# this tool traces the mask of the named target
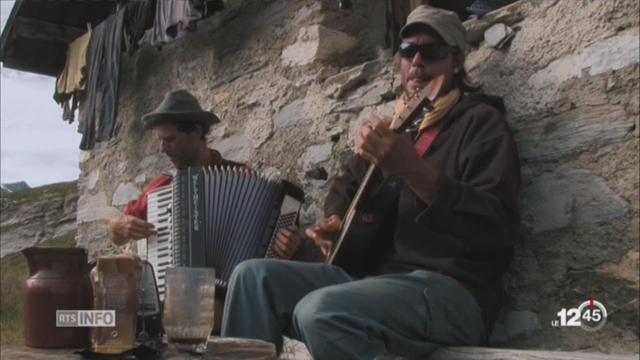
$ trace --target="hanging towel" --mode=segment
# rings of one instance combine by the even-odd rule
[[[56,82],[56,86],[53,97],[56,102],[62,106],[63,110],[63,120],[73,123],[74,117],[74,113],[77,107],[79,94],[84,90],[86,81],[87,69],[89,61],[91,33],[90,31],[76,39],[69,44],[64,68]]]
[[[89,46],[91,38],[91,31],[79,37],[69,44],[67,54],[65,65],[62,72],[57,80],[56,87],[56,93],[53,98],[59,103],[65,99],[68,99],[71,95],[77,91],[84,90],[89,56]]]

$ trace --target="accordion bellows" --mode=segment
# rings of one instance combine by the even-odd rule
[[[165,273],[167,268],[172,266],[211,267],[216,268],[216,284],[225,288],[233,270],[237,264],[246,259],[275,256],[274,245],[276,235],[279,229],[295,224],[304,195],[300,189],[287,182],[269,178],[241,167],[216,167],[210,168],[192,167],[178,172],[171,184],[148,193],[148,221],[156,226],[157,234],[146,241],[139,241],[138,253],[153,265],[160,295],[164,293]]]

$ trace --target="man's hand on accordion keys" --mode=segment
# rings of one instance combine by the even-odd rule
[[[137,240],[145,238],[155,234],[156,232],[154,225],[132,215],[124,215],[116,219],[110,221],[109,226],[109,232],[114,243],[118,245],[123,245],[130,240]]]
[[[338,236],[342,226],[342,219],[336,215],[331,215],[329,217],[322,219],[312,228],[306,229],[305,233],[320,249],[326,260],[330,257],[333,245],[333,242]]]
[[[276,236],[275,251],[279,258],[288,260],[292,258],[297,252],[300,246],[300,239],[298,235],[298,228],[295,226],[290,226],[290,227],[282,229],[278,232]]]

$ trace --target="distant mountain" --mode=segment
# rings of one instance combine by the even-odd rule
[[[1,184],[0,187],[2,193],[14,193],[24,191],[31,189],[29,185],[25,182],[24,181],[20,181],[20,182]]]

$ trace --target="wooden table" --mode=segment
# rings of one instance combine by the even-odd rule
[[[273,344],[258,340],[231,338],[222,338],[212,337],[209,341],[207,353],[201,356],[197,355],[191,355],[187,353],[175,350],[168,346],[163,349],[161,356],[156,359],[160,360],[170,360],[189,359],[212,360],[232,359],[243,360],[270,360],[277,359],[275,348]],[[78,360],[83,359],[81,355],[73,354],[76,349],[39,349],[16,345],[2,345],[0,352],[0,358],[7,359],[44,360],[64,360],[71,359]]]

